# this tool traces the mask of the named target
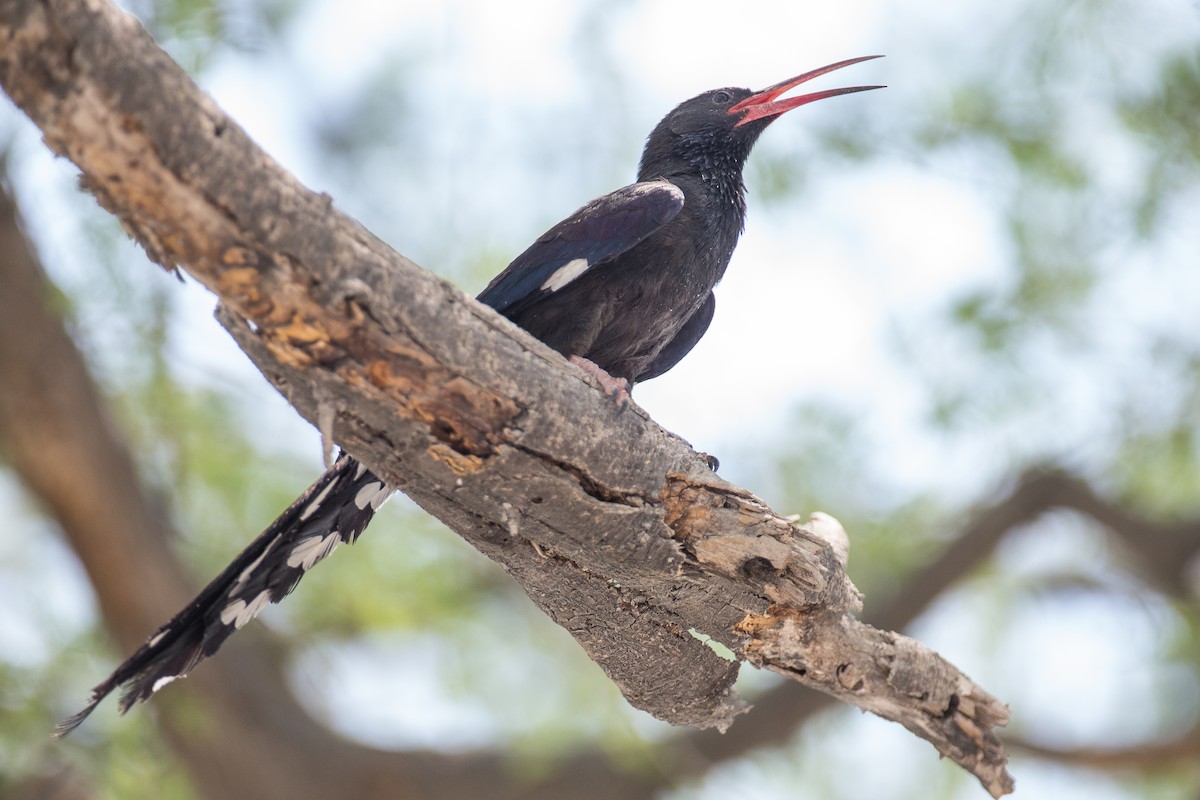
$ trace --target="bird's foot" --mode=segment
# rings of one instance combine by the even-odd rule
[[[569,361],[582,369],[597,380],[605,394],[612,399],[619,409],[623,409],[630,401],[629,384],[627,379],[614,377],[594,362],[578,355],[569,356]]]

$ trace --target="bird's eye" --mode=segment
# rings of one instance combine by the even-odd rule
[[[732,99],[730,94],[727,91],[721,90],[714,93],[713,98],[712,97],[714,104],[726,104]]]

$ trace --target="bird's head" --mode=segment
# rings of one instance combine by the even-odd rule
[[[878,86],[856,86],[819,91],[780,100],[779,97],[794,87],[835,70],[881,56],[866,56],[834,63],[783,81],[759,91],[742,88],[724,88],[709,91],[683,102],[660,121],[648,138],[638,178],[642,180],[695,171],[705,174],[715,171],[730,171],[739,176],[745,160],[758,137],[767,126],[785,112],[820,99],[884,87]]]

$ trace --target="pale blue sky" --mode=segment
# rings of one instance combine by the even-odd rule
[[[454,273],[477,239],[511,255],[576,206],[633,178],[642,137],[667,110],[685,97],[721,85],[762,86],[826,63],[877,52],[888,56],[824,78],[820,86],[887,83],[887,90],[825,101],[787,115],[768,130],[760,147],[804,157],[816,132],[852,118],[887,136],[888,121],[922,113],[942,101],[948,73],[1004,78],[1010,66],[987,33],[1019,27],[1040,5],[880,0],[836,3],[710,2],[615,3],[604,21],[619,60],[618,95],[589,100],[575,6],[558,2],[377,3],[366,0],[320,0],[306,8],[283,44],[288,58],[251,62],[235,52],[220,55],[202,83],[271,155],[319,191],[337,184],[336,165],[294,133],[319,99],[345,92],[394,59],[417,59],[420,80],[406,111],[437,132],[427,152],[395,154],[422,162],[423,175],[456,169],[447,185],[429,185],[429,204],[398,198],[396,211],[335,191],[334,202],[373,228],[387,225],[390,244],[436,271]],[[747,228],[718,296],[717,318],[704,342],[671,374],[638,388],[635,399],[661,424],[720,458],[731,480],[757,474],[755,446],[773,443],[797,402],[818,398],[858,418],[871,446],[864,478],[896,493],[924,487],[953,500],[976,496],[1020,459],[1047,454],[1087,461],[1123,399],[1112,382],[1131,381],[1140,414],[1171,401],[1144,361],[1145,341],[1157,331],[1193,328],[1195,307],[1177,299],[1200,297],[1200,230],[1181,214],[1171,234],[1147,248],[1116,241],[1095,255],[1114,275],[1087,307],[1101,346],[1076,351],[1057,339],[1029,352],[1025,368],[1044,386],[1044,401],[959,437],[931,432],[924,370],[954,374],[987,393],[995,376],[972,374],[973,356],[939,331],[946,303],[966,291],[1009,281],[1012,256],[1000,204],[1015,176],[1001,156],[968,149],[923,159],[884,144],[884,156],[865,164],[810,165],[805,193],[793,202],[760,203],[750,170],[751,210]],[[1077,604],[1064,627],[1033,598],[1016,610],[1019,623],[999,633],[975,624],[994,610],[975,592],[949,594],[919,624],[915,633],[1010,702],[1037,732],[1072,740],[1121,725],[1131,697],[1150,704],[1160,675],[1138,671],[1143,657],[1171,635],[1169,615],[1135,597]],[[1145,157],[1093,103],[1115,83],[1132,88],[1153,78],[1157,55],[1200,38],[1196,5],[1182,0],[1129,3],[1126,24],[1095,44],[1118,52],[1119,71],[1067,69],[1038,86],[1009,86],[1008,101],[1047,114],[1046,103],[1068,104],[1081,158],[1104,167],[1107,182],[1119,193]],[[876,775],[880,758],[897,771],[892,779],[918,793],[933,752],[901,729],[856,715],[817,723],[791,752],[721,769],[701,797],[721,797],[746,770],[765,796],[793,788],[811,765],[834,763],[861,782],[841,796],[888,796]],[[341,726],[398,743],[487,741],[486,723],[437,692],[436,665],[417,658],[398,668],[378,652],[370,667],[342,652],[316,656],[340,689],[316,705],[340,709],[364,708],[388,672],[427,689],[419,707],[395,685],[396,704],[371,703],[362,718],[345,711]],[[211,318],[212,297],[189,281],[172,347],[183,379],[235,386],[263,443],[290,449],[319,468],[319,438],[263,381]],[[56,278],[68,285],[91,280],[79,225],[64,221],[72,168],[51,158],[26,130],[21,161],[13,166],[29,219]],[[629,140],[596,142],[604,154],[629,152],[627,169],[605,183],[596,171],[550,175],[529,170],[515,154],[528,126],[557,124],[576,132],[592,114],[619,117]],[[1076,523],[1060,520],[1009,542],[1001,554],[1018,580],[1108,557]],[[1018,777],[1021,798],[1128,798],[1113,784],[1021,761]],[[32,651],[25,601],[0,602],[0,645]],[[39,613],[87,615],[73,566],[49,579],[55,600],[79,608]],[[423,236],[442,227],[457,206],[470,221],[460,248],[434,249]],[[0,563],[18,563],[16,532],[0,530]],[[147,281],[175,281],[132,259]],[[979,798],[979,788],[966,783],[945,796]],[[409,196],[424,187],[404,185],[395,193]],[[918,367],[898,353],[916,350]],[[1113,627],[1137,632],[1114,640]],[[88,322],[103,340],[103,320]],[[338,557],[369,557],[357,548]]]

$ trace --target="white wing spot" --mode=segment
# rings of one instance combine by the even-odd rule
[[[307,537],[294,548],[287,561],[287,565],[294,568],[298,567],[305,571],[311,569],[316,563],[329,555],[340,544],[340,536],[336,530],[323,537],[317,536]]]
[[[243,569],[231,591],[235,591],[242,587],[251,577],[270,551],[272,547],[268,546],[260,556]]]
[[[360,488],[355,497],[354,502],[357,508],[364,511],[377,493],[386,487],[380,482],[375,481],[367,484]]]
[[[357,480],[362,477],[366,470],[365,464],[359,462],[356,468],[355,474],[353,479]]]
[[[370,501],[371,508],[376,511],[392,496],[395,490],[384,484]]]
[[[583,258],[577,258],[568,262],[556,270],[541,286],[541,290],[547,290],[553,292],[560,290],[583,273],[589,266],[589,262]]]
[[[149,647],[153,647],[159,643],[166,635],[169,631],[165,629],[155,634],[148,640],[147,645]]]
[[[239,629],[256,616],[270,601],[270,595],[269,590],[264,590],[248,603],[240,599],[230,604],[222,611],[220,616],[221,622],[227,625],[233,625],[234,629]]]
[[[165,686],[183,677],[182,675],[172,675],[168,676],[165,676],[158,679],[154,682],[151,689],[152,693],[156,693]]]
[[[307,505],[299,517],[299,521],[303,521],[307,519],[317,510],[333,488],[335,482],[330,482],[327,486],[322,489]]]
[[[220,617],[222,623],[228,625],[234,623],[242,613],[246,607],[245,601],[240,599],[225,607],[222,611]],[[234,627],[241,627],[239,625]]]

